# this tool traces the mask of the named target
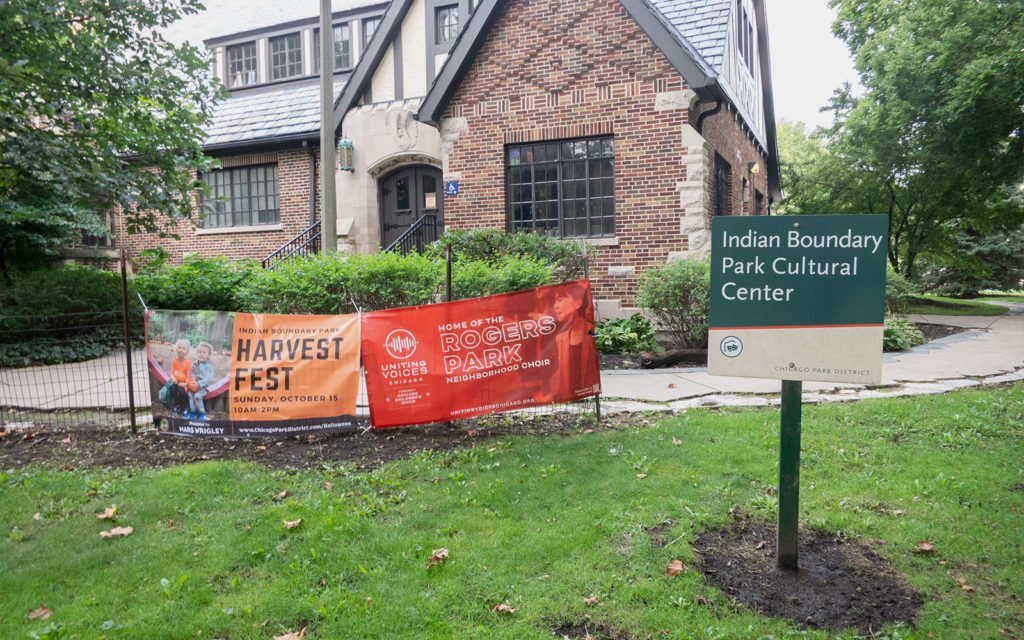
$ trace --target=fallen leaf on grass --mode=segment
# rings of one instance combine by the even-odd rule
[[[515,613],[516,609],[510,606],[503,603],[499,603],[493,607],[493,610],[499,613],[505,613],[510,614]]]
[[[129,526],[130,527],[115,527],[108,531],[101,531],[100,534],[101,538],[111,538],[117,536],[128,536],[133,532],[133,528]]]
[[[329,489],[333,488],[334,484],[332,482],[326,481],[324,483],[324,487],[325,489]]]
[[[67,444],[71,443],[71,436],[69,435],[65,438],[57,441],[58,443]]]
[[[288,492],[286,490],[282,490],[276,494],[275,498],[279,500],[282,500],[288,496]]]
[[[636,476],[638,479],[642,479],[646,477],[648,475],[645,473],[638,473],[640,474],[636,474]]]
[[[934,553],[935,549],[931,543],[926,541],[918,541],[916,549],[916,552],[921,553]]]
[[[302,640],[306,631],[306,627],[303,627],[300,631],[296,632],[290,632],[280,636],[275,636],[273,640]]]
[[[41,520],[41,516],[42,517],[40,512],[38,512],[33,515],[33,519],[38,521]]]
[[[371,597],[367,597],[366,600],[366,605],[367,607],[371,607],[372,605],[372,599]]]
[[[443,564],[449,556],[449,552],[447,548],[442,547],[433,551],[431,557],[426,565],[426,569],[430,569],[431,567]]]
[[[96,514],[96,518],[101,520],[106,519],[113,519],[117,512],[117,508],[115,504],[114,506],[109,507],[103,512],[99,514]]]
[[[688,573],[687,567],[683,564],[681,560],[677,559],[669,563],[666,570],[666,574],[673,578],[681,573]]]
[[[44,620],[48,618],[53,612],[44,606],[40,606],[39,608],[30,611],[28,615],[28,619],[40,619]]]
[[[683,441],[679,440],[673,436],[672,439],[672,444],[675,445],[681,445]]]
[[[284,520],[283,523],[286,529],[291,529],[296,527],[300,525],[303,521],[300,517],[299,519],[292,521]]]
[[[969,592],[974,592],[975,590],[972,586],[964,584],[961,585],[962,590]]]
[[[598,601],[597,597],[592,597],[584,598],[584,603],[587,607],[591,607],[597,605]]]

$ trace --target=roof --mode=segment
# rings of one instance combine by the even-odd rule
[[[731,4],[731,0],[649,0],[650,4],[656,8],[666,19],[715,71],[722,73]]]
[[[208,150],[218,147],[236,147],[242,144],[264,142],[273,143],[318,138],[320,127],[320,80],[314,79],[303,84],[291,84],[259,91],[249,91],[223,101],[216,106],[207,129],[208,136],[203,146]],[[334,96],[336,100],[346,85],[345,80],[336,80],[334,84]]]
[[[163,35],[172,42],[179,44],[187,41],[197,45],[214,38],[267,28],[298,21],[316,19],[319,15],[319,2],[315,0],[305,0],[301,2],[283,2],[279,0],[206,0],[204,10],[197,14],[188,15],[170,25],[164,30]],[[332,13],[377,5],[383,0],[332,0]]]

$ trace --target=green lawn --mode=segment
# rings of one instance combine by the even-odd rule
[[[453,453],[424,453],[367,473],[344,466],[282,473],[251,464],[210,462],[153,471],[13,469],[0,474],[0,638],[271,638],[306,627],[305,639],[374,638],[514,638],[551,640],[559,624],[588,622],[628,639],[854,638],[856,633],[833,634],[811,631],[734,606],[695,571],[670,579],[665,566],[677,558],[692,567],[690,542],[701,529],[729,521],[731,508],[770,520],[777,469],[778,412],[767,410],[695,410],[628,429],[493,441]],[[925,603],[916,628],[889,629],[881,638],[1001,638],[1024,627],[1024,383],[991,390],[807,408],[803,412],[801,522],[860,540],[888,559],[924,594]],[[665,538],[679,541],[663,549],[651,543],[650,530],[667,520],[673,523]],[[132,534],[105,540],[98,534],[115,526],[131,526]],[[446,563],[426,569],[433,549],[448,548]],[[28,613],[42,605],[54,612],[48,620],[29,620]],[[934,555],[914,554],[918,541],[932,542]],[[116,504],[116,522],[95,517]],[[499,603],[516,608],[510,615],[493,611]]]
[[[1007,308],[1002,306],[990,304],[980,300],[972,300],[946,297],[929,294],[925,295],[915,296],[910,305],[908,313],[915,314],[948,315],[954,316],[969,315],[984,316],[1001,315],[1007,313]]]
[[[1000,292],[993,294],[984,294],[978,297],[977,300],[984,301],[993,301],[1016,302],[1024,303],[1024,292],[1020,293],[1008,292]]]

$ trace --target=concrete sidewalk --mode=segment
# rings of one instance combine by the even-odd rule
[[[907,316],[911,322],[954,325],[969,328],[965,332],[939,339],[908,351],[883,355],[883,378],[881,386],[811,382],[804,383],[803,402],[825,402],[938,393],[971,386],[1024,379],[1024,303],[1003,303],[1011,312],[1001,316]],[[779,380],[712,376],[703,368],[681,368],[677,369],[602,371],[602,412],[609,413],[639,411],[672,411],[703,406],[760,406],[778,403],[781,385]],[[0,406],[24,409],[126,409],[128,404],[124,354],[114,354],[97,360],[73,364],[0,370]],[[151,403],[144,351],[132,353],[135,407],[146,410]],[[365,386],[359,394],[359,413],[367,414]]]

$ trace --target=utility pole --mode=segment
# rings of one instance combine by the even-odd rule
[[[337,224],[335,168],[335,136],[333,84],[334,54],[332,15],[332,0],[320,0],[320,42],[321,120],[320,136],[322,209],[321,244],[324,252],[337,252]]]

